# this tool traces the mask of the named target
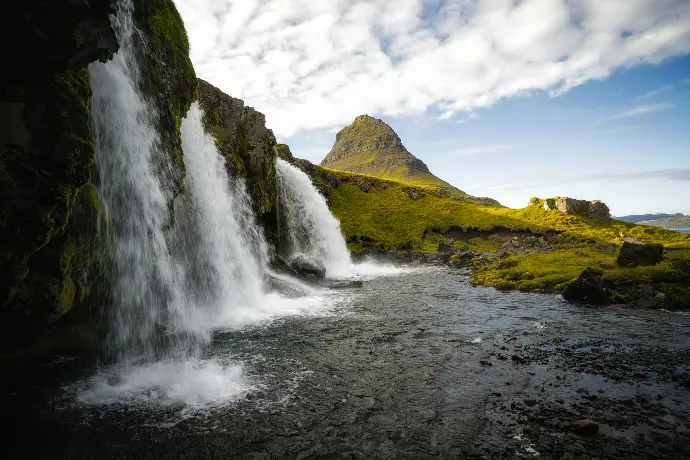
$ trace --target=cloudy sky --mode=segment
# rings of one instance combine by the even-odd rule
[[[615,215],[643,212],[690,212],[690,0],[175,0],[189,33],[197,75],[266,114],[269,127],[300,156],[318,163],[329,151],[337,131],[361,113],[384,118],[398,133],[409,150],[425,162],[435,174],[471,194],[494,197],[508,206],[523,207],[531,196],[570,196],[607,201]]]

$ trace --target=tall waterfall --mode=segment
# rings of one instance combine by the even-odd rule
[[[99,192],[106,211],[111,265],[110,273],[112,298],[110,337],[108,343],[112,356],[119,362],[149,361],[164,358],[185,359],[198,354],[199,346],[210,339],[212,330],[221,318],[226,324],[235,310],[244,314],[253,308],[259,308],[264,300],[262,271],[267,264],[267,246],[262,232],[254,220],[250,203],[243,181],[236,179],[231,184],[213,139],[204,132],[201,111],[196,102],[182,122],[182,139],[186,172],[184,193],[174,199],[173,165],[169,152],[163,151],[153,121],[156,117],[153,107],[139,91],[139,73],[135,47],[136,31],[133,25],[131,0],[120,0],[114,25],[121,48],[109,63],[93,63],[89,68],[93,91],[92,108]],[[170,204],[174,201],[174,213],[170,214]]]
[[[110,270],[112,306],[110,310],[112,323],[108,344],[111,355],[119,361],[131,361],[152,356],[162,349],[159,337],[164,337],[160,326],[174,321],[167,313],[187,309],[189,301],[182,289],[183,274],[173,261],[163,229],[169,221],[168,203],[172,195],[171,185],[165,173],[172,169],[168,155],[158,150],[160,143],[152,122],[154,116],[153,109],[139,92],[139,70],[136,56],[132,1],[122,0],[117,3],[117,14],[112,22],[121,48],[108,63],[95,62],[89,66],[92,90],[92,120],[96,149],[96,164],[98,191],[106,213],[111,266]],[[168,352],[186,354],[185,348],[193,343],[188,342],[165,348]]]
[[[281,159],[277,159],[277,170],[281,199],[287,223],[290,248],[293,254],[304,254],[311,258],[321,261],[326,268],[326,272],[329,277],[347,276],[352,274],[352,262],[344,239],[340,230],[340,223],[331,213],[324,197],[316,190],[309,177],[303,172]]]

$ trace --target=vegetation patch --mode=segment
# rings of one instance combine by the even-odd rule
[[[661,292],[677,306],[690,303],[690,235],[658,228],[633,224],[615,220],[604,223],[585,217],[544,210],[543,201],[534,197],[526,208],[519,209],[499,208],[447,193],[442,189],[429,186],[413,187],[417,192],[410,194],[410,183],[372,178],[368,176],[326,169],[316,166],[307,170],[316,186],[327,196],[333,213],[340,220],[341,229],[353,253],[372,251],[438,253],[440,244],[447,249],[446,258],[450,263],[464,264],[472,269],[474,284],[498,288],[540,292],[560,292],[589,266],[601,273],[614,301],[631,302],[654,292]],[[619,267],[616,261],[619,249],[625,239],[634,239],[644,243],[661,243],[665,249],[662,263],[641,267]],[[540,243],[530,247],[525,241],[538,239]]]

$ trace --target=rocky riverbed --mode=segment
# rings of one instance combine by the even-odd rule
[[[236,368],[242,390],[221,404],[200,404],[194,398],[207,383],[202,378],[184,389],[191,395],[189,401],[171,400],[164,404],[149,393],[127,401],[80,401],[78,388],[97,370],[87,359],[74,356],[53,357],[17,371],[4,371],[2,408],[5,420],[14,420],[2,446],[11,458],[67,458],[362,459],[497,458],[584,459],[690,459],[690,316],[680,313],[611,307],[595,308],[568,304],[558,297],[471,287],[458,271],[434,267],[364,281],[363,288],[338,290],[328,298],[329,307],[282,318],[239,330],[218,331],[206,357]]]

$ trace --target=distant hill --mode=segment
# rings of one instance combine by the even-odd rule
[[[670,217],[644,221],[639,222],[640,225],[645,225],[664,228],[690,228],[690,216],[687,216],[680,214]]]
[[[367,115],[360,115],[350,124],[337,133],[335,142],[331,150],[321,163],[321,166],[331,169],[368,175],[384,179],[389,179],[407,183],[411,185],[432,186],[446,189],[460,196],[471,196],[432,174],[426,164],[410,153],[402,143],[400,138],[390,126],[381,120]],[[493,205],[501,206],[497,201],[489,199],[482,199],[486,201],[491,201]]]
[[[661,219],[676,217],[683,217],[682,213],[670,214],[658,213],[656,214],[629,215],[628,216],[614,217],[614,219],[632,223],[637,223],[645,221],[651,221]]]

